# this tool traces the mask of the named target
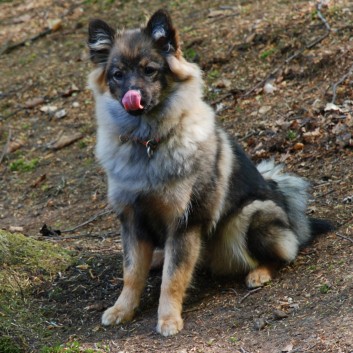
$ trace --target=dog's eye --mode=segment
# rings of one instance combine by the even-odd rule
[[[115,80],[122,80],[123,78],[123,72],[121,71],[118,71],[114,72],[113,76]]]
[[[157,71],[157,69],[151,66],[146,66],[144,69],[144,71],[145,75],[150,76],[154,75]]]

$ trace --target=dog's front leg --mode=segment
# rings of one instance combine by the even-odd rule
[[[102,325],[109,325],[129,321],[133,318],[134,313],[139,304],[141,293],[144,287],[149,271],[152,259],[153,249],[153,245],[146,241],[137,239],[133,234],[125,234],[123,235],[124,251],[124,284],[123,289],[116,303],[105,311],[102,317]]]
[[[199,256],[200,248],[200,229],[192,229],[176,233],[167,240],[165,248],[165,257],[163,270],[161,292],[158,311],[158,320],[157,331],[165,336],[173,335],[179,332],[183,327],[183,322],[181,315],[183,300],[186,290],[191,280],[195,265]]]

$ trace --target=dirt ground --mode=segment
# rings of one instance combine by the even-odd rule
[[[201,271],[196,275],[184,307],[185,328],[179,335],[169,338],[160,337],[155,330],[161,272],[151,272],[141,305],[134,322],[118,327],[105,328],[100,325],[101,312],[113,303],[122,287],[121,247],[118,222],[107,206],[105,176],[94,156],[95,134],[94,104],[91,92],[86,88],[87,76],[92,67],[88,59],[86,46],[87,24],[90,18],[101,17],[117,28],[141,25],[152,12],[166,4],[162,0],[109,1],[1,0],[0,8],[0,229],[15,230],[45,242],[54,242],[76,252],[78,264],[57,275],[54,281],[34,285],[27,302],[35,317],[40,310],[46,318],[41,324],[41,333],[32,329],[30,316],[27,327],[16,324],[16,312],[12,324],[2,333],[15,337],[28,352],[40,352],[43,346],[78,344],[77,352],[191,352],[239,352],[243,353],[312,352],[353,352],[353,116],[353,3],[348,0],[304,1],[254,0],[222,1],[176,0],[168,3],[168,7],[180,32],[185,56],[203,67],[206,83],[205,98],[217,111],[219,121],[239,140],[255,162],[270,158],[283,163],[287,170],[310,179],[312,186],[309,214],[315,217],[332,219],[338,227],[336,231],[318,240],[302,252],[294,263],[284,268],[270,284],[256,291],[248,291],[240,278],[214,278]],[[40,232],[44,224],[63,233]]]

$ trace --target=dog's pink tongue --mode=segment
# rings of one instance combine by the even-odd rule
[[[122,103],[126,111],[133,111],[141,109],[143,109],[143,107],[141,104],[141,95],[139,91],[135,90],[129,90],[124,96],[122,100]]]

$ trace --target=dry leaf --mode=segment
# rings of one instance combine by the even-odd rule
[[[9,229],[10,232],[23,232],[24,228],[21,226],[10,226]]]
[[[57,111],[54,116],[56,117],[54,118],[60,119],[66,116],[67,114],[65,109],[60,109],[62,110]]]
[[[50,150],[51,149],[57,150],[65,147],[70,145],[80,139],[84,137],[83,136],[81,133],[74,133],[76,134],[68,135],[63,135],[56,141],[49,146]]]
[[[267,113],[271,110],[271,106],[263,106],[259,109],[259,113],[261,114],[265,114]]]
[[[59,109],[56,106],[46,105],[42,107],[41,106],[40,111],[41,111],[45,113],[49,113],[47,114],[53,113]]]
[[[58,30],[62,27],[62,20],[60,19],[55,19],[47,21],[49,22],[48,25],[49,23],[49,28],[54,32]]]
[[[264,92],[268,94],[273,94],[278,88],[275,87],[272,83],[268,82],[267,82],[264,87]]]
[[[42,97],[35,97],[35,98],[27,100],[25,103],[25,107],[29,109],[33,108],[43,103],[44,103],[44,98]]]
[[[298,143],[300,142],[296,143],[293,147],[293,149],[297,151],[302,150],[303,150],[304,146],[304,144],[302,143]]]
[[[8,146],[7,149],[6,153],[10,153],[14,152],[20,148],[24,145],[24,141],[19,139],[17,140],[11,141]]]
[[[313,131],[305,132],[303,135],[304,141],[309,142],[310,142],[314,141],[317,137],[321,136],[320,128],[318,127]]]
[[[342,109],[336,105],[332,103],[327,103],[324,109],[325,113],[327,111],[337,111],[342,112]]]
[[[291,352],[293,349],[293,344],[289,343],[291,344],[289,344],[284,348],[282,349],[282,353]]]

